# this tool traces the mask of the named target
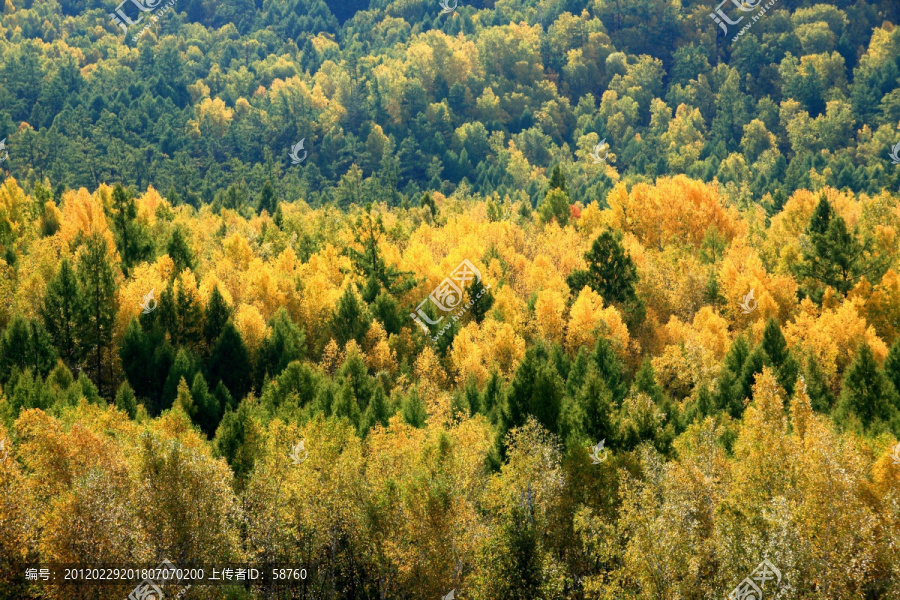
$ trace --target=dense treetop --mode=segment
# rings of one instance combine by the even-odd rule
[[[396,204],[424,190],[509,194],[538,203],[553,165],[560,164],[569,180],[571,200],[601,201],[617,181],[632,183],[680,173],[724,185],[731,202],[761,201],[775,212],[795,189],[828,186],[871,194],[898,187],[898,171],[887,154],[900,139],[900,33],[894,29],[900,10],[893,0],[822,3],[781,0],[735,41],[736,29],[749,21],[751,13],[726,36],[710,16],[715,7],[707,0],[622,2],[600,0],[461,2],[455,12],[441,16],[438,1],[333,2],[334,15],[323,0],[224,1],[179,0],[154,23],[149,13],[125,35],[110,17],[113,1],[8,1],[0,18],[0,139],[7,138],[11,159],[2,166],[28,186],[37,180],[71,188],[117,182],[144,190],[150,183],[176,203],[242,206],[260,201],[266,180],[272,181],[271,197],[341,205],[368,200]],[[291,165],[287,151],[302,138],[310,155],[300,166]],[[602,138],[610,145],[606,163],[595,165],[587,155]],[[137,19],[133,2],[121,9]],[[743,14],[727,5],[731,20]]]

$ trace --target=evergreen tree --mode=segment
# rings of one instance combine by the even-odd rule
[[[836,418],[839,423],[847,423],[851,416],[859,420],[863,426],[869,427],[878,422],[888,423],[897,416],[898,400],[896,392],[883,372],[879,369],[873,353],[867,343],[863,342],[857,352],[856,356],[844,376],[842,391],[836,410]]]
[[[785,389],[788,397],[793,396],[796,381],[799,374],[799,366],[788,348],[780,326],[776,319],[770,318],[767,322],[761,342],[761,347],[769,360],[769,364],[774,367],[779,384]]]
[[[173,406],[179,406],[187,415],[193,419],[196,414],[196,407],[185,379],[181,377],[178,382],[175,401],[173,402]]]
[[[568,195],[562,190],[557,188],[551,188],[546,194],[538,208],[541,219],[545,224],[555,220],[561,227],[565,227],[568,223],[571,215],[570,202]]]
[[[803,250],[803,260],[796,267],[798,274],[818,284],[814,287],[807,286],[803,289],[807,295],[820,302],[826,285],[841,294],[846,294],[864,275],[880,277],[879,273],[885,269],[884,257],[866,257],[870,244],[861,244],[854,233],[849,231],[843,218],[834,213],[827,199],[823,193],[808,225],[806,233],[808,244]]]
[[[733,343],[725,358],[723,367],[718,380],[718,389],[715,395],[715,407],[719,410],[725,410],[733,418],[739,418],[744,411],[744,400],[750,396],[746,395],[740,378],[750,354],[750,348],[744,336],[739,336]]]
[[[549,365],[547,350],[541,346],[533,346],[527,350],[524,358],[517,369],[508,391],[504,416],[504,431],[524,425],[529,415],[534,416],[540,424],[552,432],[558,433],[560,429],[560,417],[564,392],[564,384],[558,373]]]
[[[493,305],[494,301],[493,293],[490,289],[485,291],[485,287],[482,281],[478,280],[473,280],[468,289],[468,297],[475,302],[471,308],[471,312],[477,324],[481,324]]]
[[[166,252],[173,261],[175,268],[175,273],[177,274],[186,269],[194,269],[194,260],[193,253],[180,227],[175,227],[166,247]]]
[[[547,191],[547,195],[553,190],[560,190],[568,198],[570,194],[567,185],[566,178],[562,171],[560,164],[555,164],[551,172],[551,175]]]
[[[406,423],[414,427],[421,428],[425,426],[427,415],[423,404],[416,389],[412,389],[402,402],[401,413]]]
[[[377,385],[367,408],[361,422],[361,435],[366,436],[371,429],[377,425],[387,427],[389,419],[392,414],[390,410],[387,397],[381,385]]]
[[[195,421],[209,438],[213,436],[219,424],[222,414],[222,409],[217,398],[209,392],[206,380],[199,371],[194,377],[190,390],[196,409]]]
[[[272,217],[275,213],[278,205],[275,190],[270,180],[266,180],[261,191],[259,203],[259,211],[261,214],[264,210]]]
[[[35,376],[44,377],[52,370],[56,363],[58,356],[49,336],[43,326],[38,322],[24,319],[21,315],[16,315],[0,337],[0,381],[6,381],[14,369],[22,370],[29,369]]]
[[[347,286],[339,300],[338,305],[330,321],[330,332],[339,345],[343,346],[352,339],[361,344],[370,324],[370,319],[365,306],[358,298],[352,286]]]
[[[357,429],[360,429],[361,409],[360,404],[354,394],[351,382],[346,379],[341,385],[339,389],[333,405],[333,415],[338,418],[347,419],[352,426]]]
[[[567,438],[570,446],[590,444],[595,444],[602,440],[606,440],[606,447],[617,447],[617,431],[615,421],[615,406],[612,394],[596,368],[591,368],[577,392],[568,402],[569,407],[567,411]]]
[[[120,184],[116,184],[112,196],[112,224],[117,248],[122,261],[123,272],[127,275],[132,266],[149,257],[152,252],[152,246],[148,237],[137,221],[137,209],[133,197]]]
[[[286,309],[280,308],[269,321],[269,333],[259,348],[256,369],[256,385],[259,390],[267,376],[270,378],[278,376],[291,362],[300,360],[304,355],[305,336],[303,332],[292,320]]]
[[[401,271],[394,267],[386,264],[381,254],[380,245],[385,236],[385,232],[381,213],[377,214],[369,203],[364,213],[356,220],[353,228],[355,240],[362,248],[362,252],[352,247],[348,247],[346,251],[356,270],[367,282],[363,295],[363,300],[370,303],[377,297],[381,290],[396,296],[409,290],[416,284],[411,276],[411,272]]]
[[[900,338],[898,338],[890,349],[884,363],[883,367],[885,375],[892,384],[896,392],[900,393]]]
[[[429,210],[432,221],[436,220],[438,216],[438,209],[433,199],[429,192],[425,192],[422,197],[420,201],[420,206],[424,208],[427,207]]]
[[[628,388],[624,366],[616,354],[609,340],[601,336],[597,341],[591,357],[593,365],[611,392],[613,400],[618,407],[627,394]]]
[[[204,320],[203,310],[194,293],[183,286],[178,286],[173,299],[166,289],[161,295],[159,309],[163,311],[159,317],[167,317],[166,327],[169,333],[172,344],[178,346],[185,346],[195,349],[199,348],[204,336],[203,332]]]
[[[74,369],[77,364],[80,352],[77,340],[78,319],[81,312],[80,302],[81,296],[75,273],[68,259],[61,260],[59,271],[48,284],[40,312],[45,328],[58,352],[60,357],[70,369]]]
[[[116,394],[115,403],[116,407],[126,413],[130,419],[135,419],[137,412],[137,403],[134,392],[127,380],[120,385]]]
[[[77,320],[78,326],[78,336],[81,341],[91,372],[102,397],[104,388],[104,360],[111,350],[113,327],[117,310],[117,301],[113,271],[108,260],[108,251],[106,241],[102,234],[94,234],[86,239],[84,248],[78,264],[77,277],[82,296]]]
[[[208,381],[223,384],[233,398],[243,399],[250,390],[251,378],[251,365],[248,351],[238,331],[230,320],[225,326],[213,349],[207,365],[207,375]]]
[[[221,334],[226,324],[231,317],[231,310],[224,298],[219,291],[218,286],[214,286],[209,298],[205,311],[203,330],[203,335],[208,348],[212,348],[218,338]]]
[[[164,385],[161,404],[156,407],[157,412],[169,409],[177,398],[179,382],[183,381],[193,381],[195,376],[199,371],[199,362],[190,351],[184,348],[179,348],[176,355],[175,360],[169,371]]]
[[[636,266],[621,244],[619,237],[607,229],[594,240],[590,251],[584,256],[588,266],[587,270],[577,270],[572,272],[567,279],[567,284],[574,294],[578,294],[586,285],[598,293],[606,302],[622,304],[636,300],[635,287],[638,280]]]
[[[236,411],[230,410],[226,412],[218,429],[213,443],[216,456],[223,457],[229,465],[234,473],[238,489],[242,489],[245,482],[262,450],[262,430],[251,415],[249,405],[242,402]]]

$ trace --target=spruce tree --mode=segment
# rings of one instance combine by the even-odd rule
[[[99,233],[88,237],[79,260],[77,271],[77,279],[82,295],[77,321],[78,325],[78,336],[81,341],[91,373],[101,396],[104,391],[104,361],[111,349],[113,329],[117,307],[114,274],[108,259],[108,250],[105,238]]]
[[[277,209],[277,200],[275,190],[270,180],[266,180],[261,191],[259,203],[259,213],[266,211],[269,216],[273,216]]]
[[[860,346],[854,359],[844,377],[841,395],[836,409],[838,422],[845,423],[851,415],[859,420],[863,426],[869,427],[878,422],[889,423],[898,413],[896,392],[883,372],[879,369],[874,355],[868,344],[863,342]]]
[[[173,261],[175,268],[175,273],[177,274],[186,269],[194,269],[194,260],[193,253],[180,227],[176,227],[173,231],[166,248],[166,252]]]
[[[230,320],[225,326],[214,347],[208,362],[208,380],[212,383],[222,383],[233,398],[240,400],[250,391],[251,383],[251,365],[248,351],[240,334]]]
[[[61,358],[70,369],[74,369],[77,365],[80,351],[77,341],[78,318],[81,311],[80,305],[81,293],[78,287],[76,275],[68,259],[64,258],[61,262],[59,270],[52,280],[48,283],[40,313],[46,329]]]
[[[259,348],[256,369],[256,385],[260,390],[267,374],[269,378],[277,377],[291,362],[300,360],[304,355],[305,336],[302,330],[294,323],[286,310],[282,306],[269,321],[269,333]]]
[[[209,298],[205,311],[203,330],[203,334],[207,347],[211,349],[221,334],[226,324],[231,317],[231,310],[218,288],[218,286],[214,286]]]
[[[202,374],[198,372],[194,377],[190,390],[196,409],[195,421],[209,438],[213,436],[219,424],[222,413],[222,409],[217,398],[210,392],[206,381]]]
[[[406,423],[414,427],[421,428],[425,426],[427,415],[423,404],[416,389],[412,389],[402,402],[401,413]]]
[[[564,393],[564,383],[556,371],[550,366],[546,349],[541,346],[534,346],[527,350],[524,358],[517,369],[509,388],[504,416],[504,431],[524,425],[529,415],[534,416],[545,428],[554,433],[558,433],[560,429],[560,418]]]
[[[347,286],[339,300],[335,311],[330,321],[330,330],[337,343],[342,346],[352,339],[361,344],[370,324],[370,319],[365,305],[357,296],[351,286]]]
[[[130,419],[135,419],[137,412],[137,404],[134,392],[127,380],[120,385],[116,394],[115,403],[116,407],[126,413]]]
[[[16,315],[0,337],[0,382],[7,380],[14,369],[23,370],[27,369],[37,376],[44,377],[52,370],[56,363],[58,356],[44,327],[38,322],[27,320],[20,315]]]
[[[638,280],[636,266],[621,244],[619,236],[610,230],[605,230],[592,243],[591,249],[584,257],[589,267],[585,270],[577,270],[572,272],[566,280],[571,291],[577,295],[586,285],[598,293],[607,303],[622,304],[636,300],[635,286]]]
[[[137,209],[134,199],[129,192],[124,189],[121,184],[116,184],[112,197],[112,226],[118,251],[122,260],[122,271],[127,275],[131,267],[149,256],[152,252],[152,245],[148,237],[137,221]]]
[[[176,355],[175,360],[169,371],[163,388],[162,403],[156,409],[157,413],[170,408],[177,398],[179,382],[183,380],[185,381],[192,381],[199,370],[199,363],[195,356],[188,350],[184,348],[179,348]]]

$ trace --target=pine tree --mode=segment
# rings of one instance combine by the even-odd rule
[[[59,270],[52,280],[48,283],[40,313],[46,329],[61,358],[70,369],[75,369],[80,354],[77,339],[78,320],[81,309],[80,305],[81,297],[75,273],[68,259],[64,258],[61,262]]]
[[[194,269],[194,260],[193,253],[180,227],[175,227],[166,247],[166,252],[173,261],[175,268],[175,275],[186,269]]]
[[[403,400],[401,408],[401,413],[406,423],[414,427],[421,428],[425,426],[427,415],[424,405],[420,398],[417,390],[413,388]]]
[[[209,381],[217,384],[221,382],[234,399],[242,399],[250,390],[251,378],[251,365],[248,351],[238,331],[230,320],[225,326],[213,349],[207,365],[208,370],[207,375]]]
[[[485,291],[485,287],[482,281],[478,280],[473,280],[468,289],[468,298],[474,301],[471,312],[477,324],[481,324],[493,305],[494,301],[493,292],[489,289]]]
[[[889,351],[883,365],[884,373],[893,385],[895,390],[900,394],[900,338],[897,339]]]
[[[261,191],[259,203],[259,213],[266,211],[270,216],[274,215],[277,209],[277,200],[275,190],[270,180],[266,180]]]
[[[761,342],[761,346],[769,360],[769,364],[774,367],[779,384],[786,390],[788,396],[793,396],[794,389],[799,372],[799,366],[788,348],[779,323],[772,317],[766,324]]]
[[[176,398],[172,405],[181,408],[189,417],[193,418],[196,414],[196,408],[191,394],[184,377],[181,377],[177,386]]]
[[[256,461],[262,450],[262,430],[250,414],[250,409],[248,403],[242,403],[236,411],[230,411],[226,412],[218,429],[214,441],[214,447],[215,455],[224,458],[234,472],[238,489],[242,488]]]
[[[195,421],[208,437],[213,437],[221,419],[222,413],[222,409],[217,398],[210,393],[205,379],[202,374],[198,372],[194,377],[190,390],[191,397],[193,398],[196,409]]]
[[[564,392],[564,383],[556,371],[550,366],[546,349],[541,346],[533,346],[527,350],[524,358],[517,369],[508,391],[504,416],[504,431],[524,425],[529,415],[534,416],[540,424],[552,432],[558,433],[560,429],[560,417]]]
[[[207,347],[211,349],[221,334],[226,324],[231,317],[231,310],[224,298],[219,291],[218,286],[214,286],[209,298],[205,311],[203,334]]]
[[[381,385],[377,385],[375,391],[362,419],[361,428],[361,435],[366,436],[371,429],[377,425],[387,427],[391,412],[389,408],[387,397]]]
[[[260,390],[268,374],[268,378],[277,377],[291,362],[300,360],[304,355],[305,336],[303,332],[292,320],[286,309],[280,308],[269,321],[269,333],[263,342],[258,352],[255,383]]]
[[[896,416],[898,399],[896,393],[885,374],[879,369],[873,353],[868,344],[863,341],[858,350],[854,360],[844,376],[842,391],[836,411],[836,417],[839,423],[846,423],[851,415],[859,420],[863,426],[869,427],[878,422],[888,423]]]
[[[179,348],[176,355],[175,360],[168,373],[163,390],[162,401],[160,405],[155,408],[157,412],[170,408],[177,399],[179,382],[184,381],[192,381],[199,370],[199,362],[190,351],[184,348]]]
[[[78,264],[77,277],[82,296],[78,318],[78,334],[101,397],[104,390],[104,378],[103,373],[104,357],[111,351],[113,327],[117,310],[114,275],[108,259],[106,239],[100,234],[94,234],[86,239],[84,248]]]
[[[595,239],[589,252],[584,255],[588,266],[587,270],[577,270],[572,272],[566,280],[571,291],[577,295],[586,285],[599,294],[606,302],[620,304],[636,301],[635,286],[638,280],[637,270],[635,264],[622,246],[619,237],[608,229],[602,233]]]
[[[380,250],[380,245],[385,236],[382,215],[375,212],[369,203],[364,213],[356,219],[353,228],[355,240],[362,248],[362,252],[350,246],[346,250],[356,270],[367,282],[363,295],[363,300],[370,304],[382,290],[396,297],[416,285],[411,272],[401,271],[394,267],[386,264]]]
[[[859,242],[856,235],[848,229],[845,221],[841,216],[834,213],[827,199],[823,193],[810,221],[806,233],[809,244],[803,251],[803,259],[796,268],[799,275],[818,283],[818,287],[804,287],[805,293],[820,302],[826,285],[844,295],[854,287],[861,277],[868,276],[878,279],[886,266],[884,257],[865,256],[871,249],[869,243],[863,244]]]
[[[569,195],[569,191],[565,175],[563,174],[560,164],[555,164],[551,172],[551,175],[547,191],[547,195],[553,190],[560,190],[568,199]]]
[[[352,286],[347,286],[339,300],[338,305],[330,321],[330,329],[333,336],[340,346],[344,346],[349,340],[355,340],[361,344],[369,327],[370,321],[365,305],[358,298]]]
[[[614,401],[618,407],[628,392],[628,384],[625,378],[625,369],[608,339],[601,336],[597,341],[591,357],[599,375],[603,380],[611,392]]]
[[[120,386],[116,394],[115,403],[116,407],[126,413],[130,419],[135,419],[137,412],[137,404],[134,392],[128,382],[129,381],[124,381]]]
[[[112,197],[112,222],[116,245],[122,260],[122,268],[126,276],[131,267],[149,256],[152,252],[152,246],[148,237],[137,221],[137,209],[133,198],[120,184],[116,184]]]
[[[16,315],[0,337],[0,381],[6,381],[14,369],[23,370],[28,369],[36,376],[44,377],[52,370],[56,363],[58,356],[44,327],[38,322],[24,319],[21,315]]]
[[[167,327],[172,344],[178,346],[183,345],[194,349],[199,348],[200,344],[204,337],[203,333],[204,319],[203,310],[192,290],[187,289],[183,286],[178,286],[174,296],[174,301],[158,308],[163,309],[171,305],[172,310],[168,316],[169,320]],[[163,294],[168,296],[166,300],[170,298],[166,290],[161,296],[159,304],[163,303]]]
[[[741,376],[750,354],[749,344],[743,336],[739,336],[733,343],[725,358],[723,367],[719,377],[717,389],[715,396],[715,405],[716,409],[725,411],[734,418],[739,418],[744,409],[744,399],[750,397],[746,394],[741,382]]]
[[[568,225],[571,213],[569,196],[562,190],[557,188],[551,188],[546,194],[538,208],[541,219],[545,224],[555,220],[562,227]]]

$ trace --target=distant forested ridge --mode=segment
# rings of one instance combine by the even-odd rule
[[[313,205],[412,201],[424,190],[506,196],[538,204],[554,164],[568,176],[571,201],[602,201],[618,180],[628,184],[678,174],[722,184],[732,203],[761,202],[774,214],[794,190],[828,187],[872,194],[884,189],[897,190],[900,173],[887,154],[900,139],[900,32],[896,28],[900,7],[894,0],[821,3],[781,0],[752,22],[750,13],[727,33],[709,16],[717,9],[712,1],[687,0],[679,6],[660,0],[596,0],[463,2],[445,15],[438,1],[324,2],[320,0],[179,0],[136,40],[150,16],[124,34],[110,17],[115,0],[40,1],[7,2],[0,20],[0,140],[5,138],[10,158],[0,165],[28,189],[38,180],[52,189],[57,202],[63,190],[119,182],[141,191],[152,185],[176,204],[259,207],[268,180],[274,201],[303,198]],[[287,153],[302,139],[309,157],[295,166]],[[588,154],[605,139],[609,156],[597,166]],[[729,19],[742,14],[728,3]],[[753,24],[735,41],[738,29]]]

